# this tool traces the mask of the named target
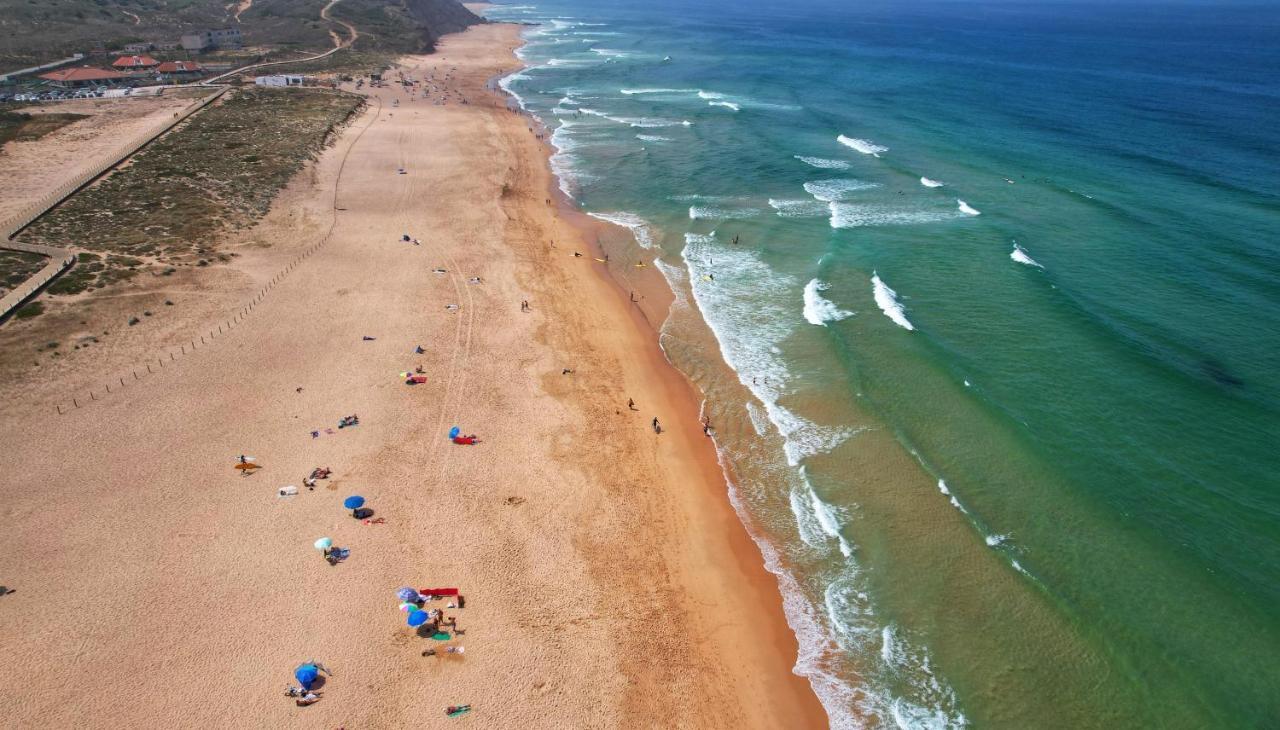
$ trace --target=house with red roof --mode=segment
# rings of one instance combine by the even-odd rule
[[[173,74],[177,75],[188,74],[197,74],[203,72],[203,68],[198,64],[192,61],[167,61],[159,64],[155,71],[161,74]]]
[[[41,75],[38,77],[51,81],[54,85],[67,88],[72,87],[98,85],[128,78],[127,74],[114,71],[87,66],[58,69]]]
[[[117,70],[128,71],[145,71],[153,69],[160,65],[160,62],[150,56],[142,55],[134,55],[130,56],[122,56],[116,59],[112,64]]]

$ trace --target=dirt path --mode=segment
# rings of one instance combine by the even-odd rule
[[[331,0],[320,12],[320,15],[324,20],[337,23],[348,29],[349,37],[344,41],[335,36],[336,48],[350,47],[359,37],[359,32],[353,25],[340,19],[330,17],[330,10],[341,1],[339,0]]]
[[[233,16],[236,23],[241,23],[241,14],[250,9],[253,4],[253,0],[240,0],[237,6]]]

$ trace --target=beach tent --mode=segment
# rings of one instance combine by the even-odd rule
[[[313,664],[302,664],[295,669],[294,676],[304,690],[310,690],[312,685],[318,676],[318,668]]]

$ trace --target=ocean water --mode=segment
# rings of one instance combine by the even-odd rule
[[[501,83],[551,131],[560,185],[584,211],[623,226],[605,244],[617,258],[651,255],[676,294],[661,334],[668,355],[703,391],[734,502],[779,583],[802,652],[794,670],[810,679],[835,727],[1074,727],[1253,728],[1280,724],[1280,165],[1280,10],[1265,3],[832,2],[540,0],[490,8],[489,18],[527,23],[526,68]]]

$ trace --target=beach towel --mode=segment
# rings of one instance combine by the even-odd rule
[[[456,596],[460,593],[458,588],[424,588],[419,590],[419,594],[429,596]]]

